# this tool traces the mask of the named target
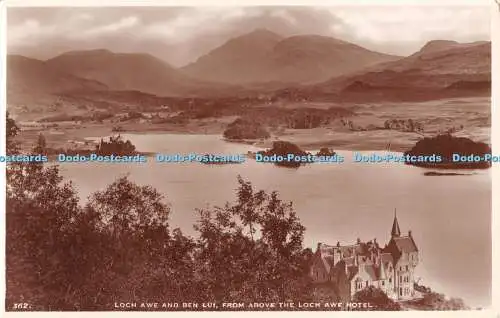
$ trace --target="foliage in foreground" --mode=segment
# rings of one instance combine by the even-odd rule
[[[136,185],[126,177],[119,178],[105,189],[92,194],[86,204],[82,205],[72,184],[64,182],[57,166],[46,166],[40,163],[10,163],[7,169],[7,309],[12,309],[12,303],[27,302],[36,310],[111,310],[116,302],[144,302],[273,301],[308,299],[310,284],[308,274],[310,251],[302,248],[304,228],[289,203],[281,201],[276,192],[253,191],[252,185],[239,177],[236,203],[199,211],[199,220],[195,227],[197,236],[187,237],[178,229],[169,229],[168,217],[171,211],[163,196],[153,187]],[[9,154],[18,150],[11,141],[19,130],[8,124]],[[39,138],[39,144],[32,149],[34,153],[43,151],[45,140]]]
[[[443,294],[432,291],[429,287],[424,286],[416,284],[413,285],[415,289],[423,294],[423,298],[410,302],[409,305],[414,308],[421,310],[469,310],[470,308],[466,305],[462,299],[458,298],[448,298]]]
[[[386,311],[396,311],[401,310],[400,305],[391,299],[380,289],[373,286],[369,286],[362,290],[355,293],[353,299],[354,302],[369,303],[374,307],[367,310]]]

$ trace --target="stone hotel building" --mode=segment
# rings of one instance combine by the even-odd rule
[[[391,298],[397,301],[414,299],[418,297],[418,293],[414,289],[414,272],[419,260],[419,252],[410,230],[406,236],[401,234],[396,214],[395,213],[392,228],[390,241],[382,248],[375,239],[365,243],[358,239],[355,245],[342,245],[338,242],[334,245],[318,244],[310,274],[316,283],[330,283],[334,288],[343,301],[350,301],[355,293],[369,286],[374,286],[380,288]]]

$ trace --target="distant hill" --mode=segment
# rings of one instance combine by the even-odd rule
[[[270,80],[266,75],[268,68],[268,62],[267,57],[272,51],[274,47],[282,38],[281,36],[265,29],[258,29],[252,32],[229,40],[225,43],[206,54],[200,57],[197,61],[186,66],[181,69],[187,74],[200,79],[219,82],[235,83],[264,82]]]
[[[491,42],[458,43],[453,41],[432,41],[423,46],[421,50],[410,56],[395,61],[379,64],[361,71],[342,76],[336,77],[322,83],[302,88],[302,91],[312,96],[328,95],[332,98],[347,100],[380,99],[387,99],[404,100],[441,98],[446,96],[479,95],[489,94],[491,82]]]
[[[485,75],[489,76],[491,73],[491,42],[487,42],[483,41],[470,43],[460,43],[453,41],[438,41],[431,41],[426,44],[416,53],[404,59],[392,63],[384,68],[398,72],[412,70],[417,70],[431,74],[446,74]]]
[[[284,38],[277,34],[265,29],[259,29],[252,32],[232,39],[182,69],[186,74],[198,78],[212,81],[243,84],[265,82],[298,83],[311,83],[324,81],[332,77],[356,71],[378,63],[398,60],[400,57],[374,52],[353,44],[330,37],[315,35],[303,35]]]
[[[135,53],[116,53],[106,50],[90,50],[88,51],[76,51],[68,52],[51,59],[46,62],[53,70],[65,71],[79,77],[89,79],[96,80],[105,84],[112,90],[129,90],[140,91],[161,96],[173,96],[194,93],[198,90],[209,88],[212,85],[190,78],[167,63],[149,54]]]
[[[107,90],[107,86],[99,81],[81,78],[63,71],[55,70],[49,65],[46,62],[17,55],[7,55],[7,103],[22,103],[43,98],[48,98],[53,94],[60,92],[94,90],[92,91]]]
[[[289,79],[295,82],[305,83],[322,81],[335,76],[346,74],[383,62],[398,60],[400,57],[370,51],[354,44],[329,37],[316,35],[301,35],[287,38],[279,42],[275,47],[271,56],[272,66],[270,70],[271,74],[276,74],[277,78],[282,80]]]

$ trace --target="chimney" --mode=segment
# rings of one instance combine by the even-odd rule
[[[410,229],[408,232],[408,236],[411,237],[412,237],[412,232]]]
[[[336,246],[339,247],[340,247],[340,242],[338,240]]]
[[[360,238],[357,238],[357,244],[360,244],[361,242]]]

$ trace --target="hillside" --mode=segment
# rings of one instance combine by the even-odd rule
[[[17,55],[9,55],[7,58],[7,95],[8,103],[27,103],[33,101],[38,101],[41,99],[50,99],[55,94],[61,92],[93,90],[92,91],[106,90],[109,87],[98,81],[80,78],[71,74],[59,70],[55,70],[49,65],[46,62]]]
[[[328,95],[332,98],[347,100],[380,99],[406,100],[419,99],[433,99],[447,97],[486,95],[490,93],[491,73],[491,42],[479,42],[462,44],[452,41],[432,41],[423,46],[421,50],[410,56],[396,61],[379,64],[359,72],[334,78],[319,84],[305,88],[301,90],[311,96]]]
[[[380,63],[389,61],[398,60],[400,57],[388,55],[367,50],[354,44],[329,37],[314,35],[303,35],[290,37],[279,42],[275,47],[270,58],[272,62],[270,72],[275,76],[274,80],[282,80],[289,79],[295,82],[306,83],[323,81],[332,77],[350,73]]]
[[[360,70],[365,67],[379,63],[397,60],[399,57],[373,52],[356,45],[330,37],[315,35],[303,35],[284,38],[270,31],[260,29],[230,40],[182,69],[188,75],[206,80],[231,83],[249,83],[270,82],[293,83],[311,83],[324,81],[332,77]]]
[[[273,48],[282,38],[281,36],[265,29],[258,29],[252,32],[229,40],[225,43],[211,51],[207,54],[200,57],[197,61],[186,66],[181,69],[184,72],[189,75],[200,79],[218,82],[235,83],[245,83],[263,81],[269,80],[263,76],[268,72],[268,64],[267,57],[271,52]]]
[[[149,54],[133,53],[116,53],[106,50],[91,50],[89,51],[76,51],[68,52],[47,61],[47,63],[52,69],[57,71],[62,70],[82,78],[96,80],[105,84],[112,90],[129,90],[140,91],[161,96],[173,96],[194,93],[199,89],[204,89],[211,86],[188,77],[171,66],[167,63]]]
[[[486,42],[460,43],[452,41],[435,40],[437,41],[431,41],[426,44],[416,53],[402,60],[393,62],[384,69],[398,72],[412,70],[417,70],[431,74],[464,74],[487,75],[491,74],[491,42]]]

